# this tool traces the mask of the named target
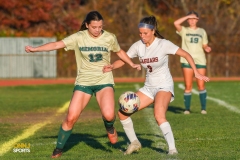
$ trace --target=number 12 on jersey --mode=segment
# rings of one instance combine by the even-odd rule
[[[91,62],[96,62],[101,61],[103,57],[102,58],[102,54],[98,53],[99,54],[90,54],[88,55],[90,63]]]

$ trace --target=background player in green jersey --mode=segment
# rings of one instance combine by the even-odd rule
[[[207,35],[204,29],[197,26],[197,23],[199,19],[199,16],[197,12],[191,11],[185,16],[175,21],[174,24],[178,34],[181,36],[182,40],[182,49],[183,49],[189,53],[190,53],[193,58],[197,68],[198,72],[203,75],[206,75],[206,59],[205,52],[209,52],[212,50],[211,49],[208,45],[208,40]],[[191,96],[193,77],[194,73],[191,67],[186,60],[182,57],[181,56],[180,60],[183,72],[185,84],[184,99],[185,109],[184,114],[190,114]],[[199,96],[201,104],[201,113],[203,114],[207,114],[206,109],[206,102],[207,92],[205,87],[205,83],[203,80],[197,79],[197,84],[199,92]],[[189,27],[185,27],[181,25],[184,21],[188,21]]]
[[[36,52],[56,50],[61,48],[65,48],[65,50],[74,50],[77,64],[77,75],[73,95],[69,106],[68,113],[60,128],[56,147],[53,152],[52,158],[56,158],[62,156],[63,148],[72,131],[73,126],[88,103],[93,94],[95,95],[100,108],[109,139],[112,144],[116,143],[118,139],[116,131],[113,125],[115,120],[114,103],[114,91],[113,87],[114,83],[112,72],[103,73],[103,67],[110,64],[110,58],[111,52],[115,52],[120,58],[134,68],[141,69],[141,66],[133,63],[127,55],[120,47],[114,34],[108,32],[103,29],[103,17],[96,10],[88,13],[81,26],[80,31],[69,36],[60,41],[49,43],[36,47],[26,46],[25,48],[26,52]]]

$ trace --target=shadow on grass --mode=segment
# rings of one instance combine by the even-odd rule
[[[173,106],[168,106],[168,111],[178,114],[182,114],[185,109],[181,108],[183,107]],[[151,105],[146,108],[154,108],[154,105]]]
[[[156,142],[150,139],[142,138],[142,137],[147,135],[148,136],[150,137],[155,136],[159,138],[160,139],[165,141],[164,137],[162,136],[150,134],[137,134],[138,140],[139,140],[141,144],[143,149],[146,148],[148,148],[157,152],[163,153],[167,153],[167,151],[162,148],[159,147],[159,148],[153,146],[156,146]],[[118,132],[118,136],[122,138],[124,139],[116,144],[116,148],[117,146],[121,151],[125,152],[127,148],[130,143],[126,136],[125,132]],[[133,152],[135,153],[131,153],[134,154],[138,154],[138,152]]]
[[[107,134],[105,134],[98,136],[92,134],[88,134],[74,133],[75,134],[71,134],[64,147],[63,151],[66,152],[72,148],[80,143],[84,143],[90,147],[94,149],[103,150],[101,151],[108,152],[112,152],[112,150],[108,149],[110,147],[106,147],[104,144],[100,143],[98,139],[106,137],[107,139]],[[117,149],[123,152],[125,152],[127,148],[129,143],[130,143],[126,136],[127,135],[123,132],[118,132],[118,135],[119,139],[123,139],[124,140],[119,140],[116,144],[112,144],[109,142],[106,143],[108,144],[106,145],[111,146],[111,148]],[[166,153],[167,151],[161,148],[159,148],[153,147],[155,142],[153,140],[149,139],[141,138],[141,134],[137,134],[137,136],[142,145],[142,148],[149,148],[156,151],[157,152]],[[49,138],[56,139],[57,141],[57,136],[46,136],[42,138]],[[158,135],[154,135],[161,139],[164,139],[164,137]],[[149,134],[150,137],[154,136],[151,134]],[[143,134],[143,136],[146,136],[146,134]],[[134,153],[132,154],[138,154],[136,153],[138,152]]]
[[[76,145],[77,145],[81,142],[82,143],[84,143],[90,147],[92,147],[94,149],[98,149],[102,150],[106,152],[112,152],[112,151],[108,149],[97,140],[99,137],[100,136],[96,136],[92,134],[83,133],[85,134],[79,133],[74,133],[72,134],[71,134],[64,147],[63,151],[66,152],[72,148]],[[58,137],[56,136],[50,136],[48,137],[43,137],[46,138],[52,138],[57,140]],[[105,137],[108,135],[103,136]],[[102,135],[101,137],[103,137]]]
[[[180,107],[174,106],[169,106],[168,109],[168,111],[178,114],[184,114],[182,113],[186,110]]]

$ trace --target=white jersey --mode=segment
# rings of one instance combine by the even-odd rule
[[[139,57],[140,62],[142,66],[142,67],[146,69],[146,73],[145,86],[149,88],[171,88],[171,92],[174,93],[173,81],[168,65],[168,55],[170,54],[174,55],[179,48],[178,46],[167,40],[158,38],[156,37],[155,39],[150,46],[146,47],[146,45],[140,40],[134,43],[127,52],[127,53],[130,58]]]

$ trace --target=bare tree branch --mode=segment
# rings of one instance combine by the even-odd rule
[[[183,7],[185,13],[186,15],[189,11],[189,10],[185,1],[186,0],[181,0],[181,3]]]

